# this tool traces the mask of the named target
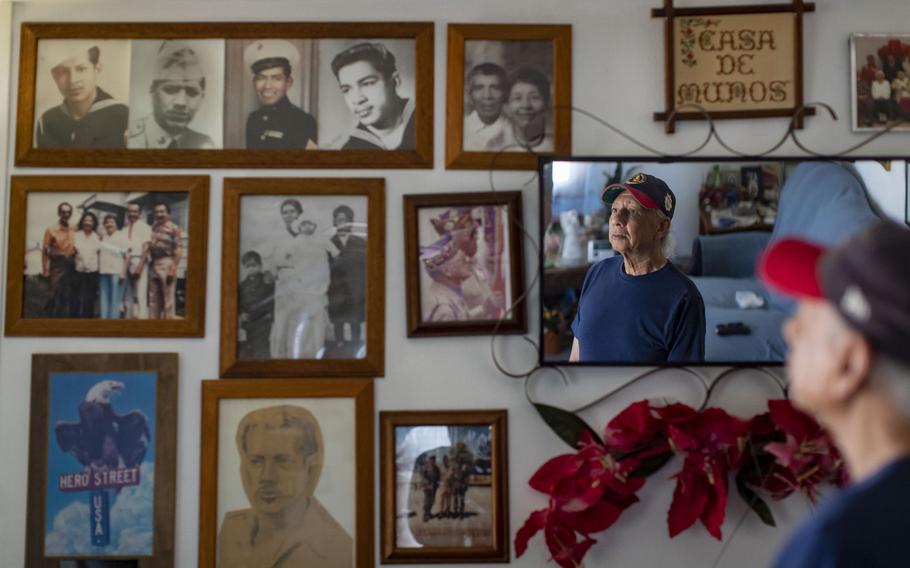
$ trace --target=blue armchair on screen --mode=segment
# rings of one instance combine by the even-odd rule
[[[767,290],[756,277],[755,268],[759,255],[770,242],[789,236],[797,236],[830,245],[838,243],[879,218],[872,206],[860,178],[850,165],[833,162],[803,162],[795,168],[782,187],[777,217],[772,232],[744,232],[696,237],[693,247],[692,278],[703,297],[706,313],[706,360],[716,362],[782,361],[787,353],[780,326],[795,308],[794,302]],[[716,325],[743,321],[751,330],[751,334],[719,336],[715,332]],[[736,300],[737,292],[752,292],[764,301],[761,307],[741,308]]]

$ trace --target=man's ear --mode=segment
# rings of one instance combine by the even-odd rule
[[[873,360],[873,353],[871,345],[864,337],[851,330],[843,340],[840,350],[839,372],[832,382],[830,394],[839,402],[843,402],[847,400],[864,387],[871,372]]]
[[[400,76],[398,72],[394,72],[392,76],[392,82],[396,90],[401,87],[401,80]]]
[[[101,73],[103,68],[101,63],[100,62],[95,64],[95,69],[96,73],[100,74]]]
[[[659,217],[658,234],[660,236],[665,236],[669,231],[670,223],[670,219],[663,217]]]
[[[292,76],[288,76],[290,77],[287,77],[287,86],[289,90],[293,85],[294,81],[294,80]]]

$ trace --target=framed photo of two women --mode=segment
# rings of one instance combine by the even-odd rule
[[[16,166],[207,168],[212,167],[391,167],[400,168],[433,167],[433,101],[434,25],[423,22],[327,23],[158,23],[22,23],[20,52],[16,152]]]

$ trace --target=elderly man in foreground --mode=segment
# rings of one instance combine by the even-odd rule
[[[865,568],[906,566],[909,551],[906,522],[910,512],[910,317],[910,231],[892,222],[884,222],[871,227],[831,251],[796,238],[780,240],[767,251],[760,262],[759,273],[773,287],[800,300],[796,314],[783,326],[789,349],[787,364],[791,395],[796,405],[816,416],[827,428],[844,456],[853,485],[824,504],[791,539],[777,559],[777,568],[861,566]]]
[[[704,303],[694,283],[667,260],[672,246],[669,231],[677,199],[664,181],[647,174],[638,174],[623,183],[608,185],[602,193],[602,200],[610,208],[609,239],[618,256],[603,260],[589,269],[584,281],[572,330],[575,336],[569,361],[594,362],[698,362],[704,359],[705,326]]]

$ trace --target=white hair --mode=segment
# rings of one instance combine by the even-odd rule
[[[669,259],[673,254],[675,252],[676,240],[670,232],[670,225],[672,224],[672,220],[664,213],[658,209],[654,209],[660,221],[666,219],[670,224],[668,227],[667,232],[661,240],[660,246],[662,255]]]
[[[870,376],[871,381],[883,389],[888,398],[893,404],[896,410],[905,420],[910,420],[910,366],[887,355],[878,354],[875,358]]]

